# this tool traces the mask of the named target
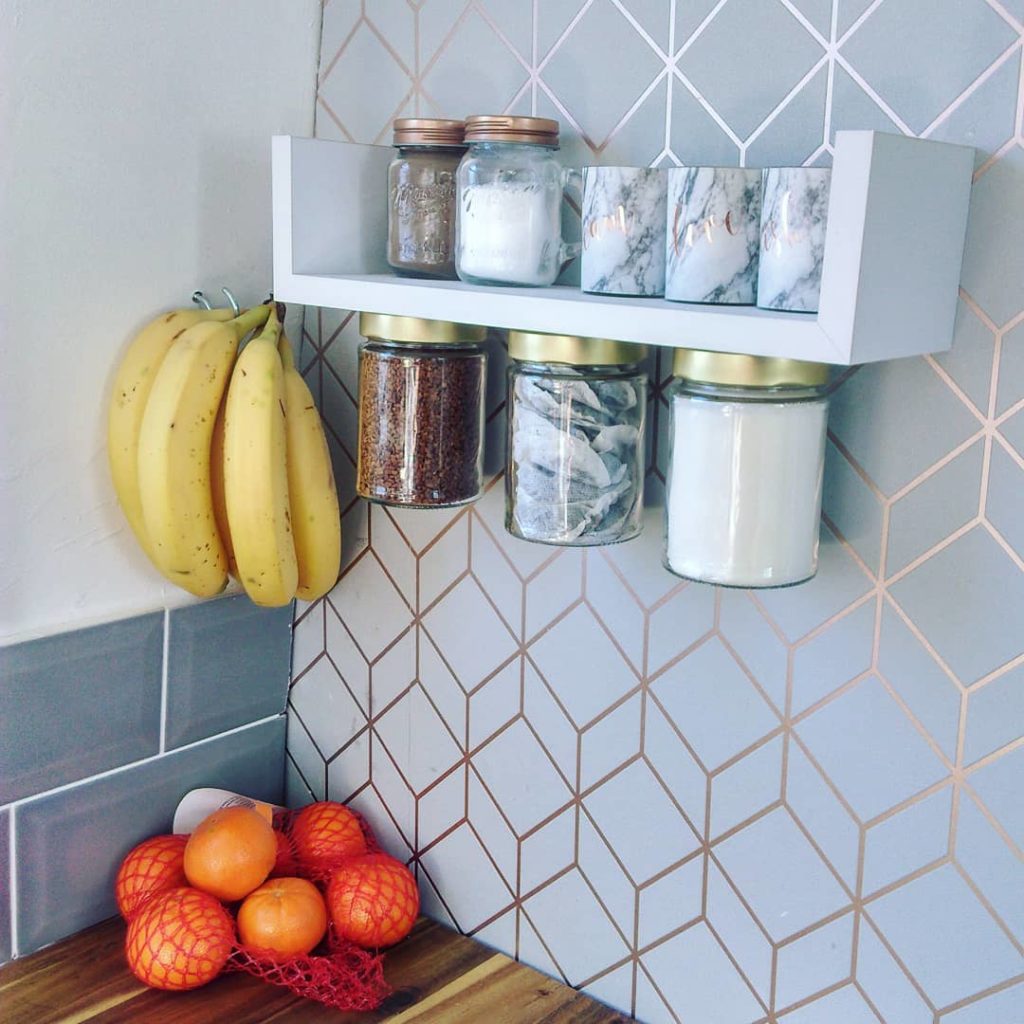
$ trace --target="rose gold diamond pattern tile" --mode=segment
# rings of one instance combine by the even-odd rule
[[[324,413],[344,514],[343,579],[325,602],[297,607],[288,768],[289,799],[352,798],[394,853],[418,862],[425,909],[649,1022],[993,1024],[1021,1016],[1024,850],[1022,723],[1012,685],[1024,665],[1021,537],[1024,369],[1018,230],[1023,215],[1019,0],[942,0],[956,59],[937,65],[923,0],[774,0],[764,11],[747,0],[387,0],[326,3],[316,131],[323,137],[385,142],[392,116],[507,109],[559,118],[566,163],[829,163],[836,128],[902,129],[904,116],[935,115],[926,136],[981,146],[954,350],[855,372],[835,399],[820,572],[811,585],[753,595],[685,584],[661,569],[662,483],[667,460],[666,359],[652,398],[645,534],[636,542],[583,554],[519,542],[504,532],[502,338],[491,339],[485,496],[472,508],[431,512],[369,511],[354,497],[357,318],[341,311],[307,309],[300,363]],[[878,77],[893,44],[917,55],[919,95]],[[773,69],[737,59],[752,34]],[[898,45],[883,29],[902,24]]]

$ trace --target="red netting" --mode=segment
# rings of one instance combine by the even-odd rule
[[[244,972],[340,1011],[366,1011],[376,1009],[391,991],[383,977],[383,955],[371,953],[339,935],[331,925],[322,954],[285,957],[263,950],[236,945],[223,970]],[[331,873],[357,853],[380,853],[380,847],[366,820],[352,811],[353,822],[335,805],[320,804],[304,809],[307,813],[300,822],[298,842],[295,835],[295,823],[300,811],[285,811],[275,816],[274,827],[278,837],[278,856],[271,876],[309,878],[324,893]],[[325,854],[326,844],[311,842],[309,824],[312,819],[314,840],[323,835],[335,837],[346,828],[358,838],[353,825],[357,824],[364,840],[356,850],[349,844],[346,851],[334,856]],[[167,948],[176,949],[178,962],[185,951],[176,940],[185,937],[189,929],[169,921]],[[129,919],[129,936],[139,931],[136,922],[158,901],[146,900]],[[133,947],[128,945],[129,961]]]

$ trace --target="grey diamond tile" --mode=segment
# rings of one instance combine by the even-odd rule
[[[849,461],[830,440],[826,445],[826,458],[822,500],[822,510],[834,527],[866,564],[871,572],[879,573],[882,533],[882,505],[877,495],[857,472]]]
[[[988,498],[986,508],[986,518],[1021,557],[1024,552],[1024,469],[997,443],[992,448],[989,475]]]
[[[341,60],[336,63],[320,83],[318,97],[329,105],[355,141],[366,143],[374,142],[386,128],[397,107],[412,87],[411,79],[395,60],[365,21],[356,30]],[[322,138],[330,120],[323,110],[318,110],[318,133]],[[372,90],[364,89],[365,82],[372,78],[374,85]]]
[[[463,689],[468,691],[477,685],[515,654],[517,647],[515,639],[508,628],[496,614],[477,583],[469,578],[463,578],[423,619],[424,627],[437,646],[446,653],[447,659]],[[465,642],[467,635],[475,639],[472,644]]]
[[[464,930],[472,930],[513,900],[511,894],[468,826],[463,825],[421,856],[420,861],[454,916],[459,927]]]
[[[1019,746],[970,774],[969,782],[1009,835],[1018,846],[1024,848],[1024,806],[1019,798],[1024,772],[1024,747]]]
[[[586,580],[584,596],[592,611],[612,635],[636,672],[643,672],[644,642],[646,626],[644,613],[620,579],[613,571],[609,562],[603,558],[599,552],[589,552],[586,556]]]
[[[166,748],[171,749],[283,711],[287,694],[292,642],[292,605],[277,609],[257,608],[243,595],[172,611],[170,615],[167,671]]]
[[[382,566],[409,606],[414,607],[416,603],[417,569],[415,554],[384,506],[375,505],[371,509],[371,525],[374,550]]]
[[[414,687],[407,696],[387,711],[376,723],[376,731],[404,776],[418,794],[459,760],[460,751],[420,687]]]
[[[675,44],[677,49],[681,48],[691,37],[701,24],[714,9],[718,0],[690,0],[690,2],[676,3],[675,26]]]
[[[968,765],[1011,742],[1024,733],[1024,666],[1019,666],[982,687],[976,689],[969,694],[964,755],[964,763]]]
[[[652,690],[708,768],[714,768],[752,744],[778,726],[778,719],[718,639],[713,637],[686,658],[665,672],[652,686]]]
[[[558,554],[552,561],[530,578],[526,586],[525,620],[527,637],[533,637],[580,598],[582,591],[583,552],[576,550],[566,550]]]
[[[436,104],[441,117],[464,117],[467,112],[466,74],[468,69],[474,69],[473,102],[476,109],[488,112],[502,112],[528,77],[528,72],[481,15],[474,9],[461,20],[444,49],[422,77],[422,86]]]
[[[10,909],[10,891],[9,868],[10,859],[9,842],[9,809],[5,808],[0,811],[0,895],[0,944],[0,964],[10,960],[12,953],[12,943]]]
[[[871,665],[874,636],[876,601],[869,600],[841,618],[806,644],[795,649],[793,661],[793,689],[792,714],[799,714],[834,690],[868,669]]]
[[[1020,296],[1024,288],[1024,255],[1018,242],[1024,229],[1024,151],[1019,144],[997,161],[975,184],[971,198],[971,207],[961,284],[998,325],[1006,324],[1020,309]]]
[[[732,1022],[754,1021],[763,1015],[763,1010],[705,924],[698,924],[643,954],[641,962],[650,973],[677,1013],[687,1020]],[[689,980],[696,977],[704,979],[701,985],[693,985]]]
[[[953,788],[948,786],[910,806],[868,830],[866,836],[863,888],[865,895],[869,895],[923,867],[948,853]]]
[[[691,91],[683,81],[676,77],[671,84],[672,94],[672,110],[670,128],[671,151],[683,165],[731,166],[739,163],[739,149],[728,133]],[[659,406],[656,424],[652,424],[651,435],[658,433],[659,453],[665,452],[665,441],[667,437],[667,417]]]
[[[503,0],[486,0],[481,5],[510,43],[527,62],[531,60],[533,36],[533,11],[530,4],[520,3],[508,3]]]
[[[287,716],[287,748],[291,765],[299,783],[299,794],[304,790],[312,794],[311,800],[320,800],[326,798],[326,767],[324,759],[298,715],[290,712]],[[292,793],[289,789],[289,806],[296,806],[292,801]],[[303,800],[299,805],[311,801]]]
[[[787,1007],[848,977],[851,960],[853,929],[853,914],[849,913],[780,948],[778,956],[776,990],[776,1005],[781,1008]]]
[[[860,927],[857,951],[857,979],[886,1020],[896,1020],[910,1024],[931,1024],[934,1020],[933,1014],[902,968],[887,950],[878,936],[873,922],[865,917]]]
[[[639,923],[638,944],[644,948],[688,921],[701,917],[703,898],[704,859],[703,855],[693,858],[639,891]]]
[[[584,726],[638,684],[638,679],[586,608],[578,606],[530,646],[529,654],[559,697],[578,727]],[[588,680],[586,688],[578,685],[580,678]]]
[[[790,166],[803,164],[824,142],[824,122],[828,77],[828,67],[822,67],[811,79],[783,108],[746,151],[746,166]],[[830,0],[804,0],[807,5],[825,3],[830,6]]]
[[[419,39],[420,49],[419,53],[421,70],[426,68],[459,21],[465,14],[470,6],[469,0],[449,0],[443,3],[432,2],[419,4]]]
[[[578,864],[580,871],[613,921],[618,927],[620,934],[628,939],[632,934],[636,909],[636,889],[613,855],[613,844],[601,836],[584,812],[579,818],[579,853]]]
[[[939,780],[946,774],[946,768],[875,677],[871,676],[813,714],[797,726],[797,730],[819,762],[862,820],[868,820]]]
[[[451,733],[457,740],[460,746],[464,746],[466,741],[467,696],[442,659],[441,654],[421,630],[420,647],[419,681]]]
[[[838,0],[837,38],[841,38],[848,33],[857,21],[871,5],[874,0]]]
[[[473,755],[473,763],[516,830],[520,835],[541,821],[567,802],[572,795],[544,751],[525,724],[520,719]]]
[[[832,5],[831,0],[795,0],[795,6],[808,20],[817,31],[827,39],[829,35],[831,25]]]
[[[936,360],[954,379],[981,412],[987,411],[991,384],[994,337],[990,330],[961,299],[957,305],[953,344],[950,350],[936,355]]]
[[[830,1020],[841,1021],[845,1024],[877,1024],[878,1018],[856,989],[851,985],[839,989],[820,998],[784,1016],[785,1024],[817,1024],[817,1022]]]
[[[695,850],[698,845],[698,839],[674,805],[670,795],[642,761],[638,759],[585,798],[584,805],[637,884],[643,883]]]
[[[384,38],[390,47],[395,50],[405,67],[411,70],[415,68],[415,22],[413,8],[404,0],[375,0],[373,4],[365,5],[367,19]]]
[[[406,629],[412,620],[412,612],[371,552],[359,560],[330,594],[329,600],[341,620],[358,640],[359,645],[368,660],[373,661]]]
[[[711,837],[716,837],[734,827],[781,797],[783,740],[780,735],[712,778]]]
[[[665,115],[669,75],[664,75],[625,123],[617,128],[601,152],[599,163],[609,165],[642,166],[651,165],[662,151],[665,145]]]
[[[996,414],[1001,416],[1010,408],[1024,398],[1024,322],[1004,334],[1001,352],[996,407]],[[1024,418],[1018,414],[1005,423],[1001,432],[1020,452],[1024,447]]]
[[[886,571],[890,575],[900,570],[976,516],[978,512],[985,443],[980,439],[892,505],[891,509]]]
[[[777,709],[781,712],[785,707],[788,653],[786,647],[747,594],[739,591],[722,589],[721,593],[719,627],[720,635],[728,642],[739,658],[768,694]]]
[[[984,816],[973,800],[961,799],[956,839],[956,859],[1020,942],[1024,934],[1024,865]]]
[[[22,798],[157,753],[159,748],[163,629],[163,615],[159,613],[24,642],[0,649],[0,803]]]
[[[872,902],[870,914],[935,1005],[944,1006],[1020,973],[1020,956],[951,865],[946,865]]]
[[[777,809],[717,845],[716,855],[733,881],[745,895],[749,904],[774,940],[779,940],[798,931],[840,909],[846,902],[845,893],[785,810]]]
[[[468,774],[468,793],[467,810],[468,820],[477,837],[490,856],[509,889],[515,888],[520,859],[517,838],[501,811],[481,781],[476,771],[470,770]]]
[[[292,687],[289,698],[292,709],[298,713],[310,735],[326,759],[346,744],[366,725],[366,717],[338,674],[329,657],[325,655],[309,669]]]
[[[968,685],[1021,653],[1019,624],[1024,614],[1024,576],[990,535],[980,526],[970,531],[891,587],[889,591],[962,682]]]
[[[663,64],[610,0],[595,0],[541,73],[543,80],[564,105],[589,139],[598,144],[602,142],[662,68]],[[616,59],[612,63],[595,59],[593,44],[595,38],[614,38],[616,42]]]
[[[430,546],[423,550],[419,560],[419,607],[421,611],[427,609],[461,576],[467,571],[469,562],[469,515],[463,515],[454,521],[444,533],[428,539]],[[501,595],[502,591],[496,587],[496,594]],[[401,528],[406,529],[404,520]]]
[[[399,772],[392,755],[375,731],[371,736],[371,755],[373,767],[372,787],[377,801],[386,811],[386,818],[390,823],[392,836],[398,839],[397,845],[400,850],[404,844],[411,850],[415,848],[415,797],[409,785]],[[372,807],[372,801],[366,797]]]
[[[468,718],[469,722],[469,748],[476,748],[501,727],[514,718],[520,710],[520,680],[522,669],[522,660],[517,658],[470,695]]]
[[[639,753],[642,707],[641,695],[637,693],[604,717],[585,729],[581,735],[580,781],[581,789],[587,789]]]
[[[326,646],[324,613],[327,602],[320,600],[303,611],[296,607],[296,616],[302,613],[302,618],[295,622],[292,633],[292,651],[291,672],[292,678],[305,669],[324,651]]]
[[[707,788],[707,777],[677,734],[669,721],[662,713],[654,702],[649,700],[646,709],[644,751],[646,759],[684,810],[693,826],[700,833],[704,832]]]
[[[602,1003],[628,1015],[632,1006],[635,966],[629,962],[604,975],[596,981],[584,987],[581,991]]]
[[[747,981],[765,1004],[770,998],[773,955],[772,946],[736,893],[729,884],[719,867],[712,861],[709,865],[707,888],[707,919],[723,945],[731,953]]]
[[[559,707],[550,691],[527,659],[523,667],[524,689],[524,715],[565,778],[575,787],[577,779],[578,734],[566,713]]]
[[[1019,983],[1003,989],[942,1017],[942,1024],[990,1024],[994,1021],[1011,1021],[1024,1018],[1024,983]]]
[[[364,729],[333,756],[327,766],[327,788],[332,797],[346,803],[368,783],[370,773],[369,754],[371,741],[369,729]]]
[[[830,427],[883,493],[891,496],[979,429],[978,422],[923,359],[915,358],[878,363],[863,367],[839,389],[832,404]],[[900,445],[890,443],[894,432],[902,439]]]
[[[530,892],[574,863],[576,852],[576,831],[577,807],[570,807],[523,839],[521,845],[520,895]]]
[[[418,825],[417,842],[418,848],[424,849],[466,817],[467,811],[466,788],[466,769],[460,768],[444,778],[423,793],[417,800],[417,821]]]
[[[524,911],[545,941],[570,983],[577,984],[625,956],[629,952],[627,947],[577,870],[572,870],[524,902]]]
[[[669,1008],[663,997],[659,993],[641,961],[636,972],[636,986],[635,1009],[637,1019],[654,1024],[677,1024],[678,1018]]]
[[[714,623],[715,603],[715,588],[694,583],[684,584],[680,591],[650,614],[648,625],[648,673],[656,673],[669,661],[680,654],[712,629]]]
[[[924,130],[1014,39],[1012,28],[981,0],[889,0],[876,9],[843,47],[841,53],[916,133]],[[947,30],[952,23],[959,27],[956,33]]]
[[[747,0],[729,0],[679,60],[679,67],[741,138],[748,136],[824,53],[818,43],[781,4]],[[759,67],[756,89],[752,88],[745,69],[755,64]],[[764,61],[763,40],[771,38],[774,59]]]

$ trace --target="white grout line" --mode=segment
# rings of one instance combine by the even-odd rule
[[[202,746],[285,717],[284,713],[277,713],[233,728],[217,734],[175,748],[163,754],[156,754],[47,790],[17,800],[8,805],[13,814],[15,809],[43,798],[54,796],[78,788],[186,751],[192,750]]]
[[[169,644],[170,626],[170,611],[165,608],[164,615],[161,685],[159,744],[158,753],[163,754],[166,750],[166,736],[168,689]]]
[[[16,840],[15,820],[16,816],[15,807],[11,806],[8,811],[9,817],[8,836],[9,852],[8,877],[10,922],[9,926],[11,945],[10,955],[12,959],[18,955],[18,924],[17,875]]]

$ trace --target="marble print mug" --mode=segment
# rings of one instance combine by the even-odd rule
[[[791,167],[765,169],[762,209],[760,262],[757,303],[761,308],[810,312],[817,311],[821,282],[828,209],[831,170],[827,168]]]
[[[589,166],[583,168],[581,287],[586,292],[617,295],[659,296],[664,293],[665,278],[666,182],[664,170],[653,168]]]
[[[753,305],[756,299],[761,209],[762,175],[761,170],[733,167],[681,167],[668,169],[668,225],[666,251],[666,298],[686,302]]]

